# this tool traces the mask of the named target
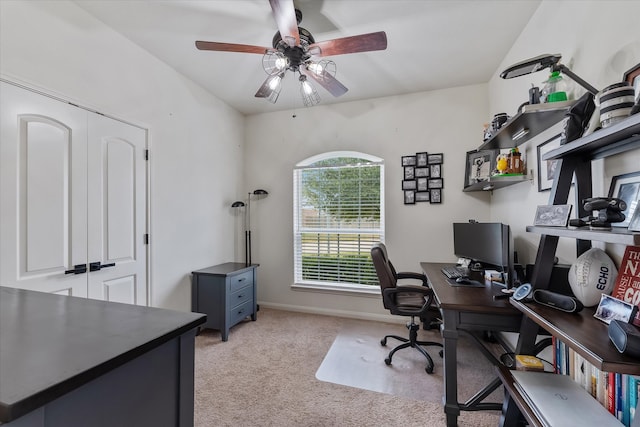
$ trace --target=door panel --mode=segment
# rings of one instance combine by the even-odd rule
[[[86,111],[8,84],[0,82],[0,209],[0,284],[39,291],[68,293],[75,296],[87,296],[86,274],[64,274],[76,264],[85,264],[87,256],[87,233],[86,160],[87,150]]]
[[[146,130],[94,113],[5,82],[0,83],[0,285],[143,305],[148,305],[147,276],[147,247],[144,243],[147,217],[146,206]],[[64,274],[75,269],[78,273]],[[90,268],[92,262],[99,266]]]
[[[116,265],[89,273],[89,298],[101,299],[141,305],[146,305],[148,300],[146,282],[146,246],[143,241],[146,230],[146,177],[144,152],[146,148],[146,131],[102,116],[90,116],[89,121],[89,148],[88,152],[89,178],[89,207],[88,256],[91,263],[112,264]]]

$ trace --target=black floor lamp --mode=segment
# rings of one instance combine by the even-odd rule
[[[262,189],[258,189],[248,193],[246,205],[244,201],[235,201],[230,207],[237,208],[246,207],[244,214],[245,243],[245,266],[249,266],[252,262],[251,257],[251,232],[250,211],[251,197],[256,195],[256,198],[262,198],[267,196],[268,192]]]

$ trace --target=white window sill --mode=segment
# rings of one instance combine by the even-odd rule
[[[290,287],[294,290],[298,291],[324,293],[341,294],[349,294],[366,297],[374,297],[378,298],[381,297],[381,293],[380,288],[376,286],[356,285],[342,285],[322,283],[295,283]]]

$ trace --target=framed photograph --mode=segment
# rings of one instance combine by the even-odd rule
[[[430,168],[428,167],[416,167],[415,170],[415,177],[418,178],[425,177],[429,177]]]
[[[443,162],[443,153],[436,153],[434,154],[429,154],[428,157],[428,163],[429,165],[438,164],[442,164]]]
[[[402,166],[415,166],[416,164],[416,156],[402,156]]]
[[[635,316],[636,306],[613,297],[606,294],[602,294],[601,299],[596,310],[594,317],[608,324],[615,319],[627,323]]]
[[[442,190],[440,189],[431,189],[429,190],[430,194],[430,203],[433,204],[438,204],[442,203]]]
[[[636,203],[636,208],[633,215],[630,220],[628,227],[628,231],[640,232],[640,208],[638,208]]]
[[[426,152],[419,152],[421,153],[416,153],[416,166],[419,167],[424,167],[428,165],[428,153]]]
[[[404,191],[404,204],[415,204],[415,191],[411,190],[407,190],[409,191]]]
[[[486,150],[478,151],[474,150],[472,151],[468,151],[466,155],[465,178],[464,183],[465,187],[484,181],[489,180],[492,172],[495,168],[496,164],[497,150]]]
[[[544,142],[537,146],[538,192],[547,191],[551,189],[557,172],[558,160],[542,160],[543,155],[555,149],[560,147],[561,135],[557,135],[552,138]]]
[[[416,180],[403,180],[402,183],[402,190],[416,190]]]
[[[424,177],[420,178],[417,178],[417,191],[421,192],[422,191],[426,191],[429,189],[428,184],[428,178]]]
[[[430,200],[430,192],[428,191],[419,191],[415,193],[415,201],[418,202],[429,202]]]
[[[431,189],[441,189],[444,187],[442,178],[430,178],[428,181],[428,188]]]
[[[430,165],[430,176],[433,178],[441,178],[441,164],[432,164],[434,165]]]
[[[404,169],[404,180],[416,179],[415,178],[415,167],[413,166],[405,166]]]
[[[534,221],[534,225],[543,226],[552,226],[563,227],[567,226],[568,220],[572,209],[572,205],[541,205],[537,207]]]
[[[628,82],[634,89],[636,96],[636,101],[640,93],[640,63],[625,72],[623,76],[623,81]]]
[[[611,224],[614,227],[628,227],[631,219],[634,215],[640,196],[640,171],[615,176],[613,177],[609,191],[608,197],[614,197],[626,201],[627,209],[621,212],[626,216],[625,221]]]

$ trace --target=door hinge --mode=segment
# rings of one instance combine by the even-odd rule
[[[144,151],[144,157],[147,162],[149,159],[149,151],[150,150],[146,149]]]
[[[150,234],[146,233],[143,238],[144,240],[144,244],[147,245],[149,244],[149,235]]]

